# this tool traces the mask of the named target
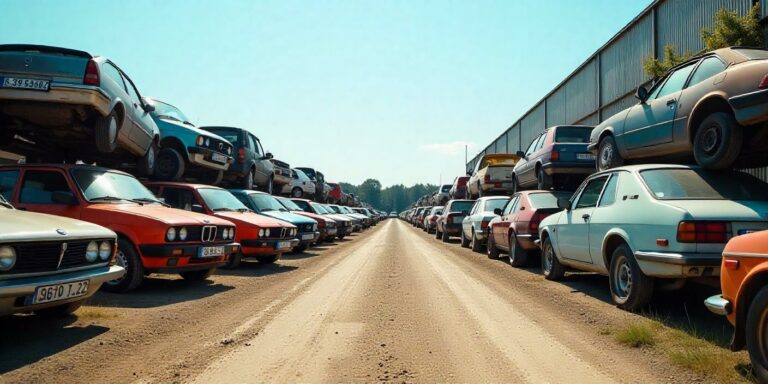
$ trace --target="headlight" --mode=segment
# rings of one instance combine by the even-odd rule
[[[174,241],[176,237],[176,229],[173,227],[172,227],[167,230],[166,237],[167,241]]]
[[[113,251],[111,242],[106,241],[104,241],[100,243],[99,248],[99,258],[103,261],[107,261],[112,255],[112,251]]]
[[[264,229],[260,229],[259,232],[259,237],[264,237],[265,233]]]
[[[224,228],[223,233],[223,238],[225,239],[229,239],[230,237],[230,228]]]
[[[181,241],[185,241],[187,238],[188,232],[186,228],[187,227],[183,227],[179,230],[178,234],[179,238]]]
[[[270,229],[267,228],[264,233],[265,236],[268,237],[270,236]]]
[[[198,136],[197,141],[196,139],[196,144],[199,146],[203,146],[203,145],[205,142],[205,138],[202,136]]]
[[[227,154],[230,155],[232,154],[232,147],[228,147],[227,150]]]
[[[236,228],[230,228],[230,232],[229,230],[230,235],[230,239],[234,239],[235,229]]]
[[[97,260],[99,251],[99,246],[96,241],[92,241],[88,243],[86,250],[85,256],[87,261],[89,262],[93,262]]]
[[[205,146],[209,146],[210,144],[210,140],[211,139],[207,138],[205,140]]]
[[[0,271],[7,271],[11,269],[15,265],[16,261],[16,253],[14,248],[10,246],[2,246],[0,249]]]
[[[317,230],[318,226],[316,223],[314,223],[312,229],[313,227],[313,231]]]

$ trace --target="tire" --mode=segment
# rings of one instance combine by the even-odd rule
[[[478,240],[475,232],[473,230],[472,234],[471,245],[471,250],[478,253],[482,252],[482,245],[479,240]]]
[[[510,246],[509,257],[510,265],[517,268],[523,267],[527,265],[529,260],[529,256],[528,252],[524,249],[522,247],[517,239],[516,235],[513,232],[510,236],[509,241]]]
[[[337,235],[337,239],[339,240],[343,240],[344,239],[346,235]]]
[[[243,177],[241,188],[245,189],[246,190],[250,190],[253,188],[255,168],[251,168],[247,175]]]
[[[481,188],[481,184],[479,183],[478,182],[477,189],[478,187],[478,191],[477,198],[484,197],[484,193]]]
[[[84,300],[81,301],[64,304],[35,311],[35,314],[44,317],[55,318],[68,317],[74,312],[82,306]]]
[[[175,181],[180,179],[184,173],[186,165],[183,157],[176,149],[169,147],[161,148],[157,155],[155,163],[154,178],[164,181]]]
[[[270,176],[270,177],[266,186],[265,187],[265,192],[271,195],[275,194],[274,193],[274,176]]]
[[[756,295],[749,307],[746,318],[745,325],[746,346],[752,365],[753,371],[759,382],[763,383],[768,382],[768,342],[765,337],[768,327],[768,287],[763,287]]]
[[[565,272],[565,268],[558,260],[550,239],[547,237],[544,241],[542,248],[542,255],[541,259],[542,267],[542,273],[547,280],[557,281],[563,279]]]
[[[201,181],[206,184],[213,185],[215,186],[220,184],[223,180],[224,172],[223,170],[210,170],[202,172]]]
[[[602,171],[624,165],[624,160],[619,153],[613,136],[609,135],[602,138],[599,143],[598,155],[596,159],[596,166],[598,171]]]
[[[740,153],[743,143],[743,127],[737,122],[732,114],[723,112],[716,112],[706,117],[698,127],[694,138],[693,145],[694,158],[699,165],[707,169],[725,169],[730,167],[734,164]]]
[[[645,307],[651,300],[654,288],[654,283],[653,278],[644,275],[640,269],[630,248],[626,244],[622,244],[614,250],[610,264],[609,279],[612,300],[619,308],[630,311],[634,311]]]
[[[145,275],[143,266],[133,244],[129,241],[125,239],[118,239],[118,248],[116,257],[117,265],[121,266],[126,269],[126,274],[122,278],[104,283],[101,288],[110,292],[121,293],[131,291],[140,285]]]
[[[552,188],[552,177],[545,174],[543,167],[538,167],[537,176],[537,189],[542,190],[548,190]]]
[[[435,238],[437,239],[441,239],[442,237],[442,235],[437,227],[436,226],[435,233]]]
[[[460,235],[460,239],[461,243],[460,244],[462,248],[468,248],[470,244],[470,240],[467,239],[464,233],[463,227]]]
[[[220,267],[220,268],[225,269],[234,269],[238,267],[241,263],[242,259],[242,253],[239,251],[229,256],[225,264]]]
[[[488,258],[496,260],[497,259],[499,259],[500,252],[493,241],[493,237],[489,236],[486,247],[487,250],[487,254]]]
[[[256,257],[257,261],[264,264],[269,264],[274,263],[280,259],[282,255],[280,254],[276,254],[274,255],[270,255],[266,256],[262,255]]]
[[[137,173],[144,176],[151,176],[154,174],[157,155],[158,155],[158,148],[156,144],[152,143],[147,150],[147,152],[141,157],[137,163]]]
[[[519,191],[521,190],[521,189],[518,183],[517,178],[515,174],[513,174],[512,177],[512,195],[513,195]]]
[[[116,110],[112,110],[110,114],[105,117],[101,117],[97,118],[94,128],[94,137],[97,150],[102,153],[113,153],[117,147],[117,137],[122,123]]]
[[[448,243],[447,242],[449,241],[450,237],[448,233],[444,231],[444,232],[441,233],[441,238],[442,242]]]
[[[208,279],[216,268],[210,268],[210,269],[191,271],[180,272],[179,274],[184,280],[191,281],[203,281]]]
[[[304,194],[302,189],[298,187],[294,187],[291,191],[291,196],[295,198],[301,198],[303,195]]]
[[[301,253],[307,250],[309,245],[308,243],[303,243],[294,248],[292,252],[295,253]]]

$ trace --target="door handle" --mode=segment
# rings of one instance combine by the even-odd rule
[[[585,222],[589,220],[591,216],[588,214],[584,214],[583,213],[582,218]]]
[[[676,102],[676,100],[675,99],[671,99],[666,102],[667,107],[668,106],[671,106],[675,104]]]

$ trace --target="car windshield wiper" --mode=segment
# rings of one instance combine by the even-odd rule
[[[184,123],[184,121],[176,117],[169,115],[159,115],[156,117],[161,118],[170,119],[176,121],[178,121]]]
[[[118,197],[106,195],[105,196],[101,196],[92,198],[90,199],[91,201],[96,200],[113,201],[117,201],[126,200],[126,199]]]
[[[272,208],[264,208],[266,209],[261,209],[261,212],[265,212],[274,211],[276,210]]]
[[[14,209],[13,205],[5,200],[0,194],[0,206],[2,206],[6,207],[10,209]]]
[[[216,208],[211,210],[215,212],[222,211],[235,211],[234,209],[225,207],[220,207],[222,208]]]
[[[248,212],[252,211],[248,208],[238,208],[237,211],[242,213],[247,212]]]
[[[190,122],[185,120],[186,121],[182,121],[182,123],[187,125],[195,127],[194,126],[194,124]]]
[[[159,200],[150,198],[137,198],[135,199],[130,199],[130,201],[135,202],[140,204],[145,203],[157,203],[163,205],[167,207],[171,206]]]

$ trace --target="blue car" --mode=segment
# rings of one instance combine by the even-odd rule
[[[308,217],[296,214],[291,212],[284,206],[272,195],[262,192],[250,190],[234,189],[229,191],[245,205],[257,213],[263,215],[287,222],[294,225],[298,228],[297,239],[300,243],[293,251],[301,252],[307,249],[309,245],[315,242],[319,239],[320,234],[317,221]]]

